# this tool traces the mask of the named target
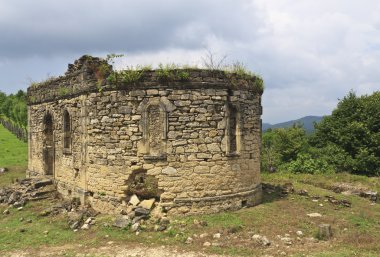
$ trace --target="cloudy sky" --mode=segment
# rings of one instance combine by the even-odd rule
[[[343,97],[352,89],[358,94],[368,94],[380,89],[380,1],[376,0],[195,0],[69,0],[62,1],[41,0],[0,0],[0,91],[11,93],[27,88],[31,81],[40,81],[49,77],[63,74],[69,64],[84,54],[104,56],[108,53],[122,53],[126,55],[121,65],[172,63],[202,65],[202,58],[210,50],[217,59],[227,55],[227,62],[241,61],[250,69],[264,78],[266,87],[263,99],[264,122],[276,123],[309,115],[325,115],[330,113],[337,103],[337,99]]]

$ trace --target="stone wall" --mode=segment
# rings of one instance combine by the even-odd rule
[[[29,89],[29,176],[53,176],[61,193],[68,197],[79,197],[101,212],[118,212],[123,209],[131,194],[135,193],[142,198],[156,197],[164,211],[174,214],[209,213],[255,205],[261,201],[260,169],[261,105],[261,91],[254,86],[255,79],[242,79],[219,71],[187,70],[189,77],[186,81],[161,81],[156,71],[146,71],[138,82],[108,84],[103,78],[98,76],[96,68],[107,63],[99,59],[86,56],[75,62],[64,76]],[[53,131],[51,136],[46,122],[51,115]],[[70,119],[69,124],[65,118],[68,113]],[[49,135],[52,139],[49,145]]]

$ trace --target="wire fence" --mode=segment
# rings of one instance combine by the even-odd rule
[[[8,121],[0,118],[0,124],[1,124],[8,130],[13,134],[16,135],[17,138],[25,142],[29,141],[28,140],[27,131],[27,129],[19,127]]]

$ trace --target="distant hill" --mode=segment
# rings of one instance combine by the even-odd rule
[[[323,117],[321,116],[306,116],[304,117],[299,119],[275,124],[263,123],[262,126],[262,130],[265,131],[270,128],[274,129],[275,128],[283,128],[292,127],[295,123],[299,124],[303,124],[303,126],[308,133],[310,133],[314,131],[314,122],[318,122],[317,123],[321,121]]]

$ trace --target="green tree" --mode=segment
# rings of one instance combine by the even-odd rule
[[[263,134],[262,139],[262,166],[263,170],[269,171],[281,168],[286,163],[296,160],[299,153],[306,151],[309,146],[305,129],[299,125],[295,125],[290,128],[270,129]]]
[[[352,91],[338,103],[337,108],[333,111],[331,116],[325,117],[316,127],[315,135],[311,138],[311,145],[325,150],[326,154],[330,155],[330,163],[335,166],[337,171],[346,171],[354,173],[370,175],[380,175],[380,92],[376,92],[371,95],[364,95],[359,97]]]

